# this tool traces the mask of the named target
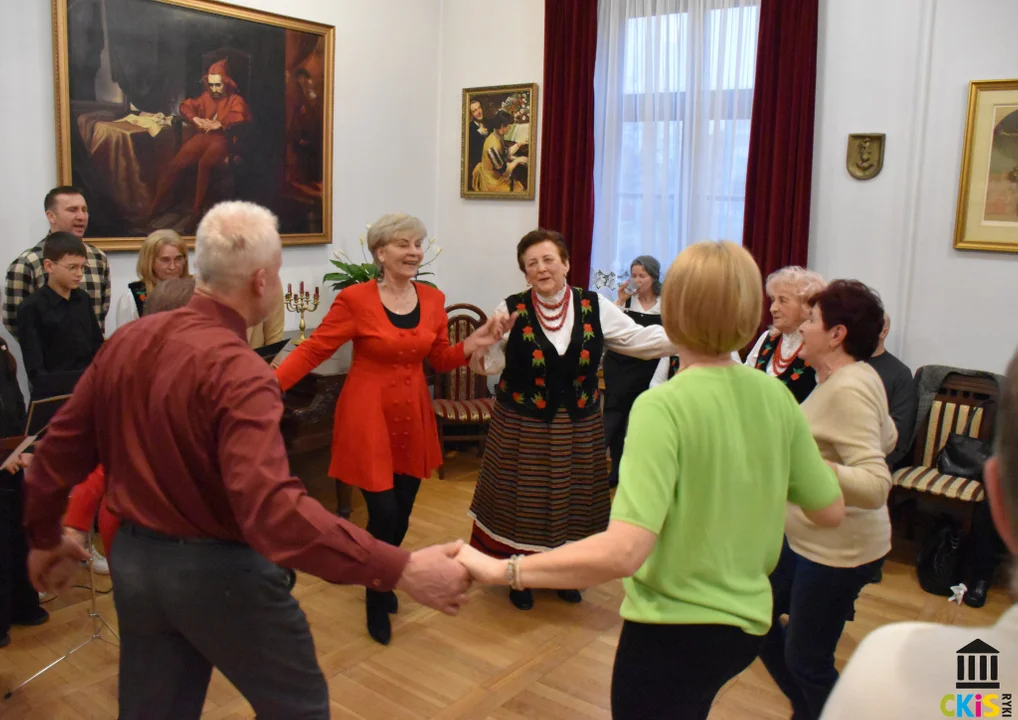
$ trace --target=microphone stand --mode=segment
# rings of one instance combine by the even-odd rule
[[[8,700],[15,692],[42,675],[61,662],[67,659],[73,654],[97,639],[119,648],[119,637],[114,629],[98,611],[96,603],[97,599],[93,556],[91,555],[92,541],[92,532],[88,532],[88,546],[90,550],[90,556],[88,562],[89,576],[91,595],[90,608],[88,614],[92,621],[92,635],[71,649],[67,653],[40,670],[14,688],[4,694],[3,700]],[[117,642],[112,641],[101,634],[104,627],[116,638]]]

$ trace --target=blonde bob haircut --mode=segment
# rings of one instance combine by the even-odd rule
[[[158,281],[155,271],[155,264],[158,253],[165,245],[172,245],[182,253],[184,257],[183,269],[180,278],[190,278],[187,244],[178,233],[170,229],[161,229],[149,234],[144,240],[140,249],[136,268],[138,276],[145,284],[147,290],[150,294]]]
[[[763,292],[761,274],[753,257],[740,245],[727,241],[717,242],[701,242],[688,247],[675,259],[668,271],[662,288],[661,303],[663,325],[671,342],[695,352],[713,356],[726,355],[745,346],[755,337],[761,321]]]

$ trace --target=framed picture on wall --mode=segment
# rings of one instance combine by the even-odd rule
[[[537,151],[538,87],[536,83],[463,89],[462,99],[461,196],[465,198],[520,200],[532,200],[535,196]]]
[[[1018,252],[1018,79],[971,82],[969,88],[969,98],[954,244],[957,249],[1009,252]]]
[[[334,56],[335,28],[209,0],[52,0],[58,183],[77,186],[83,192],[91,211],[87,240],[104,249],[137,249],[145,235],[165,227],[191,237],[204,213],[217,202],[230,199],[248,200],[267,207],[278,216],[284,244],[323,244],[331,242]]]

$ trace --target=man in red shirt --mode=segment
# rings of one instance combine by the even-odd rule
[[[61,520],[71,488],[101,462],[106,471],[108,508],[124,522],[116,536],[116,559],[111,563],[121,639],[119,698],[121,719],[181,720],[200,716],[213,666],[218,667],[244,695],[260,717],[329,718],[327,685],[318,665],[308,624],[289,587],[290,567],[334,582],[364,585],[380,591],[399,588],[423,604],[455,615],[470,583],[466,571],[455,560],[457,542],[409,553],[374,539],[367,532],[324,510],[290,474],[279,424],[283,408],[279,386],[269,366],[248,347],[245,329],[265,319],[281,294],[281,246],[276,218],[266,209],[241,201],[214,206],[197,229],[195,260],[200,284],[187,307],[142,318],[119,330],[105,344],[51,424],[27,473],[25,523],[30,546],[29,575],[39,590],[56,590],[66,583],[85,551],[69,536],[61,535]]]
[[[228,154],[227,130],[236,125],[251,121],[252,117],[247,103],[239,93],[237,85],[227,73],[227,61],[223,59],[211,65],[202,81],[206,89],[199,97],[186,99],[180,105],[180,114],[198,131],[185,142],[173,159],[162,173],[151,208],[151,216],[162,210],[180,173],[187,168],[197,165],[197,175],[192,218],[197,221],[203,208],[210,175],[214,167],[223,163]]]

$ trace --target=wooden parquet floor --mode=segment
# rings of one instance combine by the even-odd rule
[[[566,605],[550,592],[538,592],[534,610],[524,613],[509,605],[505,589],[474,588],[471,602],[457,619],[420,607],[401,594],[399,615],[394,616],[394,639],[388,648],[373,643],[364,629],[363,589],[334,585],[302,574],[294,591],[310,621],[320,662],[329,683],[333,717],[373,720],[467,719],[514,720],[573,720],[610,717],[609,693],[612,664],[621,622],[617,613],[623,592],[618,581],[586,591],[581,605]],[[117,717],[117,648],[94,642],[0,704],[0,717],[30,720],[99,720]],[[965,625],[991,624],[1010,603],[1005,591],[995,587],[985,608],[974,610],[922,592],[908,563],[893,561],[886,564],[882,584],[867,586],[857,604],[856,621],[848,625],[837,652],[840,667],[867,633],[885,623],[915,619]],[[45,626],[13,629],[11,646],[0,651],[0,693],[9,689],[89,636],[87,590],[78,589],[47,604],[53,617]],[[470,521],[464,516],[472,495],[478,461],[471,455],[450,459],[445,479],[423,483],[406,544],[412,549],[469,535]],[[710,719],[789,718],[790,708],[758,661],[720,692]],[[210,686],[204,716],[209,720],[252,718],[253,712],[234,687],[216,672]],[[101,613],[116,626],[111,594],[98,601]],[[355,507],[354,522],[364,523],[364,507]],[[109,578],[100,578],[98,586],[109,588]],[[332,497],[321,497],[332,508]]]

